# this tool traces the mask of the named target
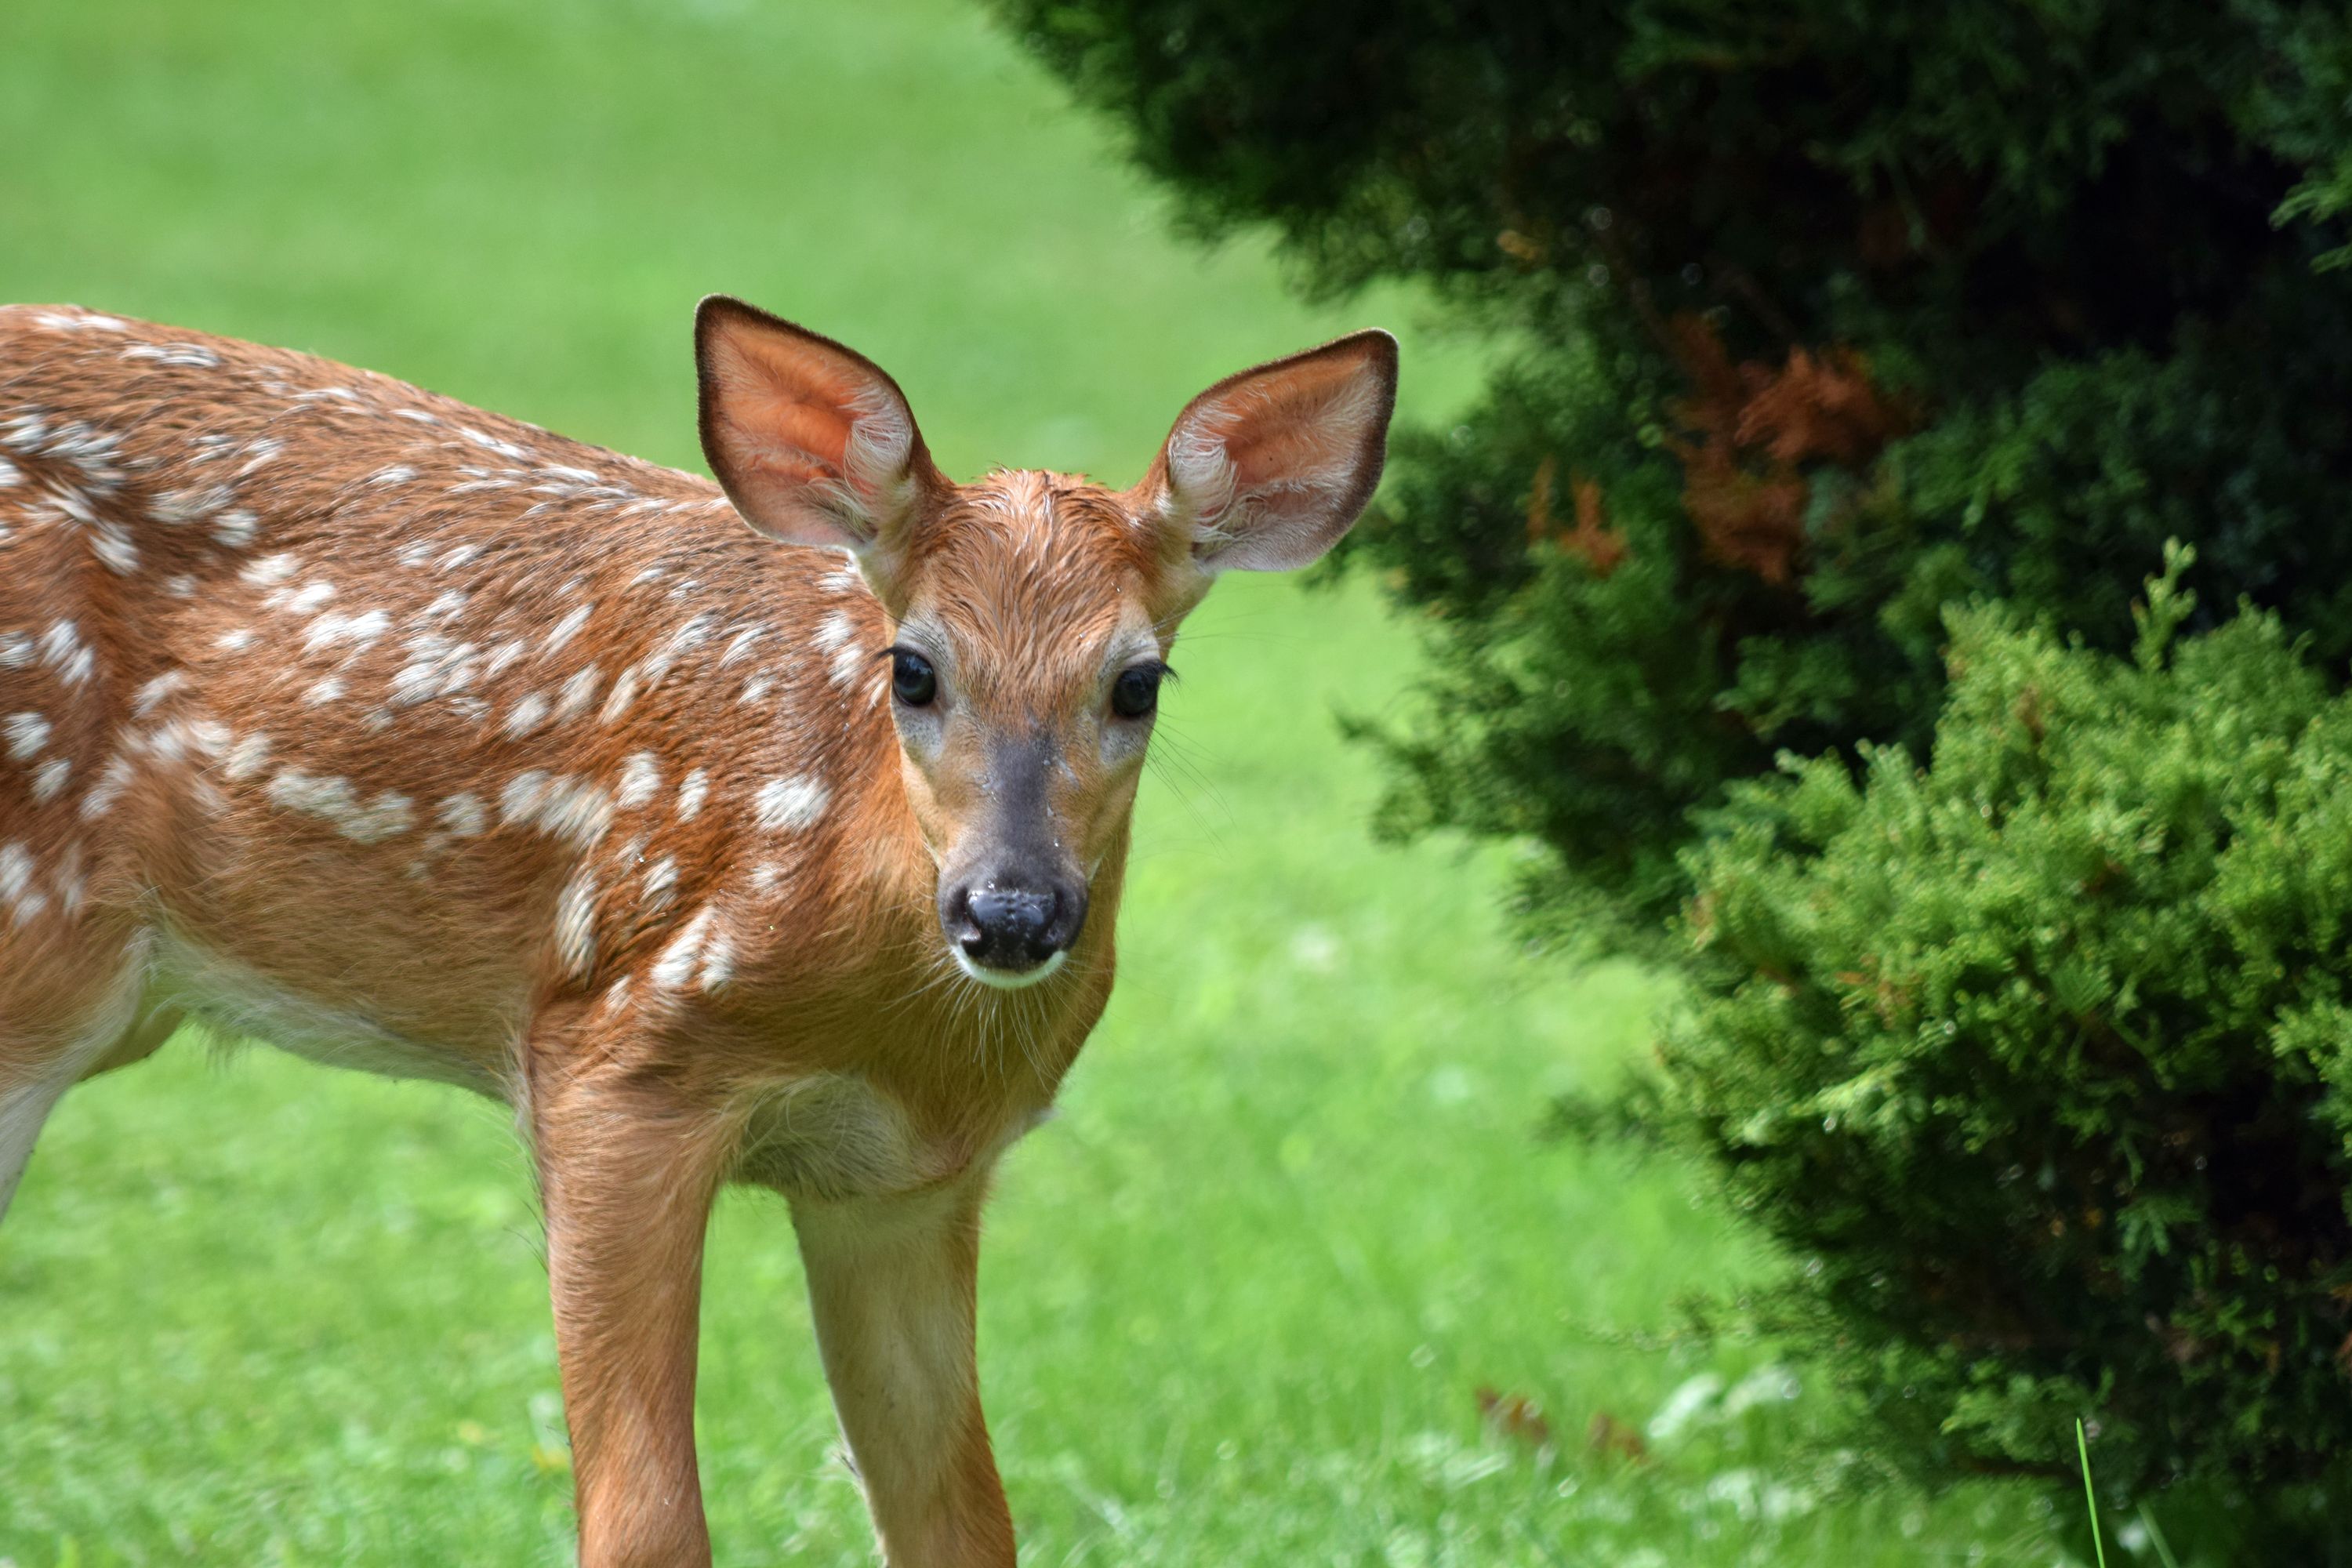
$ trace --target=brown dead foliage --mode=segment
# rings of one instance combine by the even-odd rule
[[[1802,553],[1811,466],[1861,468],[1912,426],[1911,410],[1872,383],[1864,358],[1852,348],[1793,349],[1778,369],[1760,361],[1734,362],[1714,326],[1703,317],[1684,314],[1669,323],[1670,346],[1692,390],[1669,409],[1686,432],[1669,444],[1685,472],[1684,502],[1709,558],[1780,585],[1794,580]]]
[[[1570,474],[1574,524],[1564,528],[1552,514],[1552,502],[1557,468],[1554,458],[1548,454],[1539,462],[1531,483],[1527,519],[1528,543],[1532,546],[1548,542],[1580,557],[1595,576],[1606,577],[1626,560],[1631,549],[1622,531],[1606,525],[1601,491],[1597,482]]]
[[[1606,1411],[1596,1411],[1588,1426],[1587,1443],[1589,1451],[1597,1458],[1606,1458],[1613,1457],[1636,1464],[1646,1462],[1649,1456],[1646,1443],[1638,1426],[1622,1419]]]
[[[1475,1389],[1475,1397],[1484,1424],[1496,1436],[1517,1441],[1538,1449],[1551,1446],[1552,1432],[1538,1404],[1528,1395],[1514,1393],[1507,1394],[1489,1385]]]

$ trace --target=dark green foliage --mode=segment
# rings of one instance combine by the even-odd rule
[[[2092,1420],[2100,1484],[2129,1492],[2186,1479],[2273,1485],[2319,1480],[2352,1440],[2352,698],[2333,696],[2273,616],[2255,612],[2166,649],[2188,607],[2165,582],[2152,591],[2135,661],[2068,645],[1992,607],[1954,613],[1949,687],[1926,770],[1900,748],[1865,749],[1862,784],[1837,760],[1789,761],[1780,775],[1737,784],[1688,862],[1698,891],[1681,924],[1695,983],[1643,1095],[1645,1124],[1701,1151],[1731,1201],[1798,1259],[1774,1317],[1833,1370],[1871,1415],[1885,1453],[1932,1475],[2009,1469],[2067,1476],[2074,1416]]]
[[[1923,741],[1939,692],[1940,605],[1958,595],[1996,594],[2113,649],[2128,640],[2131,583],[2165,537],[2194,541],[2204,603],[2274,606],[2331,662],[2352,652],[2352,440],[2341,367],[2352,363],[2352,30],[2335,0],[1804,0],[1465,5],[1413,0],[993,0],[1033,47],[1129,132],[1134,151],[1206,229],[1270,222],[1313,286],[1423,279],[1512,347],[1486,400],[1454,430],[1401,437],[1393,487],[1349,554],[1431,618],[1436,668],[1423,720],[1382,737],[1398,766],[1386,824],[1535,836],[1549,856],[1530,882],[1531,908],[1561,928],[1622,941],[1676,905],[1690,816],[1782,752]]]

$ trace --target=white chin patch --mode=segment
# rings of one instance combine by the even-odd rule
[[[1001,990],[1017,990],[1039,983],[1056,973],[1066,960],[1066,951],[1056,951],[1047,961],[1034,968],[1024,972],[1010,972],[988,968],[974,962],[960,947],[950,948],[955,961],[966,975],[985,985]]]

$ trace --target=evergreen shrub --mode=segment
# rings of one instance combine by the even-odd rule
[[[2132,658],[2091,650],[1990,606],[1953,614],[1947,692],[1927,766],[1898,747],[1864,747],[1859,778],[1837,759],[1786,760],[1780,773],[1738,784],[1687,860],[1696,893],[1679,924],[1694,984],[1636,1098],[1639,1123],[1700,1152],[1731,1205],[1779,1240],[1795,1264],[1763,1315],[1806,1344],[1871,1415],[1876,1449],[1929,1475],[2073,1472],[2073,1420],[2088,1417],[2100,1481],[2124,1492],[2200,1479],[2260,1489],[2325,1480],[2352,1441],[2352,698],[2333,694],[2275,615],[2251,611],[2203,636],[2170,640],[2189,611],[2176,563],[2150,592]]]

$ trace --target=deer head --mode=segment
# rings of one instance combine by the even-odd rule
[[[937,907],[943,941],[964,973],[986,984],[1017,988],[1054,974],[1084,928],[1096,872],[1123,842],[1175,633],[1219,572],[1302,567],[1328,551],[1369,503],[1381,471],[1396,381],[1397,345],[1386,332],[1366,331],[1224,379],[1187,405],[1142,481],[1120,492],[1065,474],[1001,470],[961,486],[937,469],[897,383],[855,351],[730,298],[705,300],[696,320],[702,444],[712,470],[750,527],[782,543],[847,551],[887,613],[891,641],[869,652],[892,662],[892,708],[908,795],[938,872]]]

